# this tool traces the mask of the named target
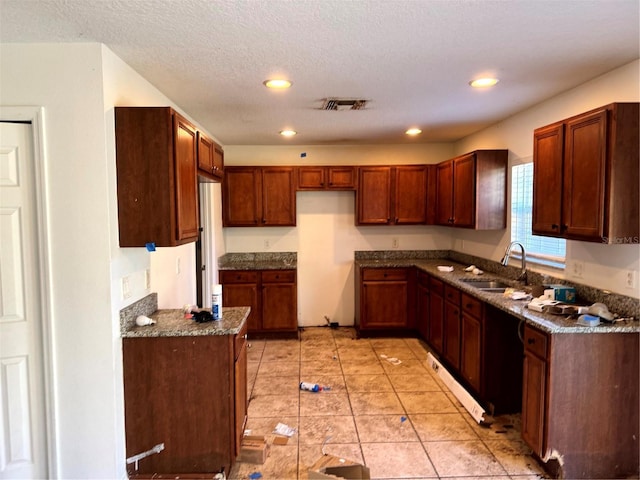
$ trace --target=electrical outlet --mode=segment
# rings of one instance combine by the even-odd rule
[[[123,276],[121,280],[122,298],[123,300],[131,297],[131,293],[130,282],[129,276]]]
[[[573,264],[573,276],[576,278],[582,278],[583,274],[584,267],[584,263],[579,261],[574,261]]]
[[[637,271],[633,270],[628,270],[626,273],[626,277],[625,286],[630,289],[634,289],[637,288]]]
[[[176,271],[176,275],[179,275],[181,272],[181,259],[180,257],[176,257],[176,268],[175,266]]]
[[[151,278],[150,269],[146,269],[145,272],[145,289],[147,289],[147,290],[151,288]]]
[[[396,249],[399,248],[399,239],[394,237],[393,239],[392,237],[392,248]]]
[[[270,242],[267,238],[265,241],[264,239],[264,249],[269,249],[270,247]]]

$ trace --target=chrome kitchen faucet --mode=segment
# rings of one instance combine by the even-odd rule
[[[501,262],[503,266],[507,266],[508,264],[511,251],[516,244],[521,248],[522,252],[521,261],[521,272],[517,280],[519,281],[523,281],[526,286],[528,284],[527,280],[526,261],[526,256],[525,249],[522,243],[514,241],[510,243],[506,250],[503,258]]]

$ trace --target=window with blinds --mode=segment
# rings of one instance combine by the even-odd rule
[[[565,268],[566,241],[562,239],[532,235],[533,181],[533,162],[516,165],[512,166],[511,205],[511,240],[521,242],[525,247],[528,261],[558,268]],[[519,257],[519,252],[513,252],[514,256]]]

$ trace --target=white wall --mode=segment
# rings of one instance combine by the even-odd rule
[[[510,164],[533,155],[533,133],[534,129],[613,102],[640,102],[640,60],[637,60],[546,101],[456,143],[454,151],[458,154],[482,148],[508,148],[510,153]],[[634,297],[640,298],[640,288],[630,289],[626,287],[626,271],[631,270],[640,271],[640,245],[605,245],[587,242],[567,241],[567,268],[565,272],[554,270],[549,273],[576,282]],[[510,232],[475,232],[455,230],[453,243],[456,250],[494,260],[500,260],[510,240]],[[573,264],[580,261],[583,265],[583,277],[576,277],[573,273]],[[511,220],[508,212],[508,225]]]

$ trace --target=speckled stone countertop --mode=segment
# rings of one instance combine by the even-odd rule
[[[516,288],[522,288],[516,281],[488,272],[478,276],[464,270],[468,266],[453,261],[443,256],[439,258],[422,257],[418,255],[412,255],[413,258],[402,258],[401,254],[393,258],[386,258],[382,255],[356,255],[355,263],[357,267],[382,268],[405,267],[415,267],[459,289],[544,331],[552,334],[569,333],[640,333],[640,324],[639,320],[624,322],[617,322],[612,324],[604,323],[594,327],[588,327],[576,324],[575,320],[571,319],[567,316],[547,314],[533,311],[526,308],[527,300],[512,300],[499,293],[483,291],[476,288],[461,280],[469,278],[487,280],[499,280]],[[453,266],[454,270],[450,272],[442,272],[437,269],[438,266]],[[610,304],[611,311],[616,312]]]
[[[276,270],[297,269],[297,252],[259,252],[257,253],[228,253],[218,258],[218,270]]]
[[[122,332],[122,337],[128,338],[137,337],[163,337],[186,336],[231,335],[239,333],[250,312],[250,307],[224,307],[222,311],[222,320],[198,323],[190,319],[185,319],[181,309],[165,309],[157,310],[148,316],[157,323],[153,325],[143,326],[131,325]]]

